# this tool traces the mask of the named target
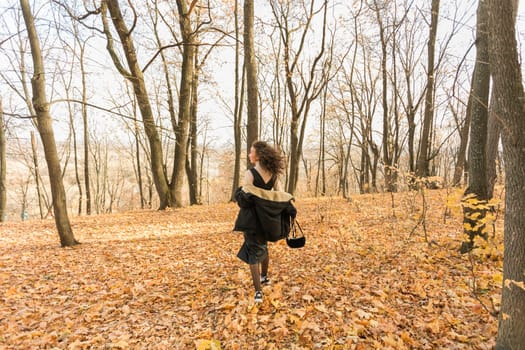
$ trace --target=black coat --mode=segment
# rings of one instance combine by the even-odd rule
[[[277,241],[286,237],[290,230],[291,219],[295,217],[297,212],[292,203],[294,197],[287,192],[267,190],[251,185],[245,185],[237,189],[235,193],[235,197],[240,208],[237,218],[235,222],[234,231],[241,231],[256,235],[268,241]]]

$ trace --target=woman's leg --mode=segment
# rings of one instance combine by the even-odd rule
[[[262,276],[266,276],[268,275],[269,259],[269,254],[267,254],[265,258],[261,263],[261,274]]]
[[[253,284],[256,292],[257,291],[261,291],[261,285],[260,276],[259,263],[255,263],[257,264],[250,264],[250,271],[252,276]]]

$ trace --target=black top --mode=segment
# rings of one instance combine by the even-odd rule
[[[270,190],[273,189],[275,182],[275,178],[276,178],[273,174],[271,178],[267,183],[265,183],[263,178],[255,168],[251,168],[250,170],[252,174],[254,179],[253,184],[255,186],[266,190]]]

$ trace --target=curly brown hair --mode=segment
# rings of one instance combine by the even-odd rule
[[[277,148],[270,145],[266,142],[257,140],[252,143],[252,147],[254,148],[256,153],[259,158],[260,164],[274,175],[278,175],[282,174],[285,167],[284,158],[281,153]]]

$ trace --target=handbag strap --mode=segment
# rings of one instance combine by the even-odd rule
[[[303,237],[304,235],[304,233],[299,223],[296,218],[293,218],[292,221],[291,234],[292,232],[291,237],[294,238],[299,237]],[[297,229],[299,230],[300,234],[300,236],[297,235]]]

